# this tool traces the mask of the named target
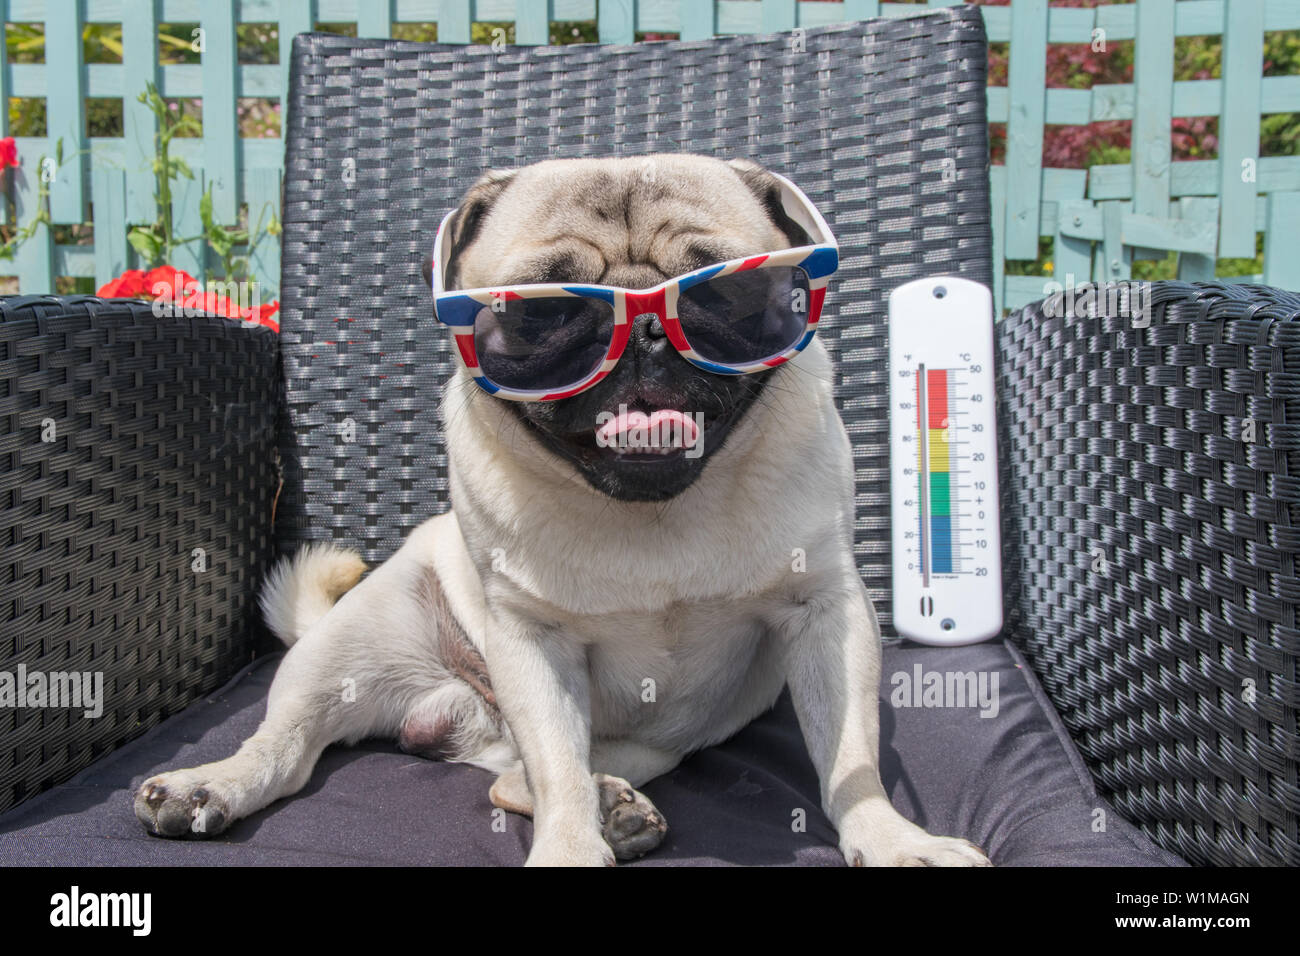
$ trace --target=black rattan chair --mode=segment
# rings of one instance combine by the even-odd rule
[[[488,830],[487,775],[468,767],[412,763],[384,742],[327,752],[307,793],[275,805],[211,843],[148,841],[131,814],[129,790],[149,773],[224,756],[255,726],[277,657],[260,655],[253,597],[272,553],[331,538],[382,561],[417,523],[449,506],[437,398],[451,367],[447,339],[434,328],[421,268],[439,219],[486,167],[512,167],[547,157],[685,151],[754,158],[796,180],[834,224],[843,256],[821,332],[838,364],[837,396],[857,460],[857,561],[890,634],[885,298],[894,286],[923,275],[954,274],[991,282],[984,35],[978,10],[957,9],[767,36],[615,46],[485,49],[303,34],[294,43],[286,177],[281,372],[272,335],[213,320],[155,320],[144,306],[42,296],[0,304],[5,453],[0,668],[103,670],[109,714],[96,725],[62,711],[1,710],[0,810],[28,801],[0,818],[0,863],[315,862],[323,851],[352,862],[512,862],[522,859],[530,825],[516,817],[499,840],[466,836]],[[883,772],[898,807],[929,827],[981,841],[997,863],[1057,863],[1298,863],[1296,631],[1300,298],[1266,289],[1163,283],[1148,329],[1105,314],[1047,318],[1039,305],[1005,318],[997,334],[1007,613],[1005,640],[949,651],[889,642],[884,673],[924,669],[997,672],[1003,686],[1000,716],[882,707]],[[833,832],[817,810],[817,786],[785,698],[769,716],[645,788],[674,825],[668,843],[646,862],[837,862]],[[58,785],[203,694],[211,697]],[[389,805],[381,816],[359,812],[379,787]],[[187,571],[195,547],[211,556],[203,577]],[[1259,423],[1254,444],[1236,439],[1245,416]],[[1094,545],[1107,553],[1109,573],[1090,573]],[[791,808],[808,810],[807,832],[791,832]],[[427,834],[412,841],[409,820],[434,817]],[[55,420],[57,442],[41,444],[44,419]]]

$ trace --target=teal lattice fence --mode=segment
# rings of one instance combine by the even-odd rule
[[[1144,0],[1090,8],[1050,7],[1047,0],[1014,0],[1013,5],[982,7],[991,43],[1009,45],[1009,85],[989,87],[990,122],[1006,125],[1006,163],[991,168],[995,229],[996,299],[1009,308],[1040,299],[1051,280],[1130,277],[1133,261],[1177,252],[1180,278],[1209,278],[1217,257],[1256,257],[1256,233],[1265,234],[1262,272],[1241,278],[1300,288],[1300,156],[1259,157],[1261,114],[1300,113],[1300,75],[1262,76],[1264,34],[1300,30],[1300,0]],[[435,0],[6,0],[5,22],[44,24],[45,63],[9,63],[0,44],[0,96],[44,99],[47,137],[17,139],[24,166],[9,173],[17,220],[29,222],[38,195],[40,171],[30,159],[53,152],[58,138],[71,158],[49,185],[52,224],[89,223],[93,204],[93,244],[57,243],[45,224],[0,271],[17,277],[20,292],[49,291],[59,276],[93,277],[97,285],[137,263],[125,237],[129,226],[155,219],[151,158],[155,117],[134,97],[152,81],[165,97],[203,100],[203,137],[176,141],[175,151],[195,170],[195,181],[182,183],[173,203],[180,235],[197,234],[198,195],[211,183],[217,220],[234,224],[241,206],[278,209],[283,151],[279,138],[241,139],[234,106],[240,97],[285,98],[290,37],[319,23],[353,23],[361,36],[390,36],[394,24],[435,22],[441,42],[470,42],[474,22],[514,22],[517,44],[548,43],[551,21],[596,20],[601,42],[632,43],[637,31],[680,34],[682,39],[807,27],[867,17],[910,15],[925,5],[859,0],[804,2],[789,0]],[[1041,161],[1045,126],[1132,119],[1132,162],[1081,169],[1044,168]],[[1046,88],[1045,66],[1049,44],[1135,43],[1135,81],[1082,89]],[[1189,116],[1220,118],[1218,158],[1171,162],[1170,119]],[[1175,37],[1222,35],[1222,78],[1174,81]],[[159,64],[159,23],[199,24],[204,50],[198,64]],[[237,23],[277,23],[281,61],[268,65],[237,62]],[[122,63],[84,63],[82,31],[86,24],[121,24]],[[121,98],[124,136],[92,139],[86,132],[86,98]],[[253,250],[252,270],[270,285],[279,275],[278,245],[266,239]],[[1040,259],[1040,236],[1053,238],[1052,260],[1038,276],[1004,264]],[[208,266],[196,242],[171,263],[202,278]],[[9,135],[7,111],[0,111],[0,136]],[[951,6],[953,0],[930,0],[928,7]]]

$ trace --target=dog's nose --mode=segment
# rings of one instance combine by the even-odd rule
[[[642,324],[649,337],[653,339],[660,339],[666,337],[666,332],[657,314],[652,312],[642,313],[634,317],[633,322]]]

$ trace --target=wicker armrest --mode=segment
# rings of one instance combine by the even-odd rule
[[[277,489],[276,436],[280,398],[277,337],[269,330],[213,317],[155,318],[148,303],[88,297],[0,297],[0,698],[0,812],[67,777],[225,681],[254,653],[254,589],[273,553],[272,511]]]
[[[1090,287],[1026,307],[999,323],[997,381],[1010,637],[1023,648],[1105,792],[1121,810],[1164,846],[1199,864],[1300,864],[1297,693],[1300,520],[1300,296],[1258,286],[1162,282]]]

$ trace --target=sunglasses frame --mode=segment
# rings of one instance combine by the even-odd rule
[[[500,398],[516,401],[551,401],[571,397],[596,385],[613,370],[626,348],[634,320],[645,314],[657,315],[671,344],[690,364],[715,374],[736,375],[763,371],[783,364],[807,347],[816,332],[829,279],[839,265],[838,245],[825,220],[802,191],[786,178],[773,174],[782,187],[781,200],[787,214],[808,233],[814,244],[730,260],[698,269],[643,290],[575,283],[552,283],[447,291],[443,288],[449,251],[449,222],[456,210],[448,214],[440,224],[434,245],[432,277],[435,318],[453,332],[458,362],[481,388]],[[605,357],[587,377],[563,389],[516,389],[501,385],[486,377],[479,364],[474,343],[474,324],[482,309],[499,300],[572,297],[598,299],[610,304],[614,313],[614,330]],[[750,270],[794,266],[804,271],[810,281],[807,321],[796,342],[783,351],[760,361],[733,365],[709,361],[694,351],[685,335],[676,310],[681,291],[714,278]]]

